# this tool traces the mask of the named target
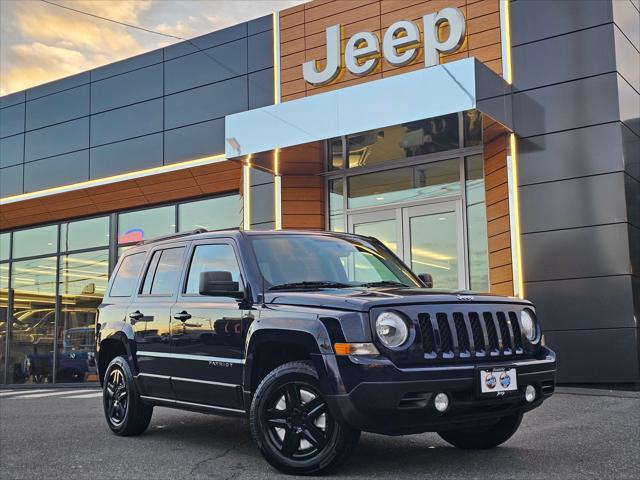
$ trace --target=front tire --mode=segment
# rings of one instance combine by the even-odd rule
[[[452,445],[461,449],[489,449],[494,448],[510,439],[515,433],[519,427],[522,420],[522,415],[513,415],[515,416],[503,417],[497,423],[489,426],[463,428],[452,430],[438,432],[439,436]]]
[[[273,466],[284,473],[298,475],[319,475],[327,473],[339,466],[352,452],[358,441],[360,432],[338,422],[332,418],[327,405],[321,393],[317,373],[311,362],[297,361],[282,365],[268,374],[259,385],[253,398],[250,414],[250,423],[253,438],[265,459]]]
[[[124,356],[119,356],[112,360],[105,373],[103,389],[103,407],[108,426],[115,433],[121,436],[134,436],[139,435],[145,431],[149,424],[153,413],[153,407],[142,402],[136,388],[131,370]]]

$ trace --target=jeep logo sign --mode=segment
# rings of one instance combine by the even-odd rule
[[[424,58],[426,67],[438,65],[440,53],[452,53],[461,47],[465,37],[465,17],[459,8],[445,8],[437,12],[422,17]],[[418,56],[420,45],[420,31],[415,22],[403,20],[393,23],[384,33],[382,45],[382,56],[392,65],[398,67],[411,63]],[[378,65],[380,58],[380,45],[376,35],[367,31],[354,34],[345,44],[344,62],[347,69],[354,75],[363,76],[373,71]],[[327,85],[337,78],[342,69],[341,48],[341,28],[339,24],[326,28],[326,39],[327,51],[325,68],[319,72],[317,59],[303,63],[303,76],[306,81],[315,86]],[[441,41],[438,32],[439,28],[444,22],[449,24],[449,37]]]

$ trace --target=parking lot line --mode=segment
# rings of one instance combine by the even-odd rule
[[[66,397],[64,398],[72,399],[76,399],[93,398],[102,397],[103,394],[101,390],[97,392],[88,394],[80,395],[75,395]]]
[[[14,395],[29,394],[33,394],[41,392],[46,392],[51,390],[40,389],[38,390],[4,390],[0,392],[0,397],[2,397]]]
[[[10,397],[12,399],[29,399],[47,397],[54,396],[69,395],[78,394],[82,393],[95,392],[95,389],[85,389],[83,390],[76,390],[54,391],[50,391],[46,393],[39,393],[16,396]]]

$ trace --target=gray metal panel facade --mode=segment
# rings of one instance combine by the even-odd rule
[[[134,57],[0,98],[0,198],[18,194],[192,159],[224,152],[224,115],[274,103],[272,15],[257,19]]]
[[[549,344],[559,355],[559,382],[636,382],[640,380],[638,319],[640,315],[638,253],[639,229],[634,225],[638,222],[640,155],[640,95],[638,88],[640,53],[636,44],[640,13],[631,0],[537,1],[511,0],[513,49],[514,125],[520,137],[518,141],[522,252],[525,295],[535,302]]]

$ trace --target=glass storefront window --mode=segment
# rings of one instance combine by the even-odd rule
[[[467,229],[469,260],[469,272],[470,288],[474,291],[485,292],[489,290],[488,263],[488,248],[485,192],[482,155],[476,155],[465,158],[465,183],[467,202],[466,212],[467,216]]]
[[[10,320],[8,370],[8,383],[47,383],[53,381],[53,356],[55,332],[56,279],[57,261],[55,256],[11,263],[11,286],[14,291],[13,308]]]
[[[17,231],[13,233],[13,258],[19,258],[50,254],[57,252],[57,239],[58,225],[50,225],[48,226]]]
[[[0,264],[0,384],[5,383],[5,357],[7,334],[8,300],[9,278],[9,263]]]
[[[118,215],[118,243],[122,244],[138,242],[143,240],[173,233],[176,231],[175,214],[175,205],[142,210],[125,213]]]
[[[61,224],[60,233],[60,247],[61,251],[65,251],[85,249],[104,246],[108,246],[109,242],[109,217],[102,217],[65,223]]]
[[[209,230],[219,230],[237,228],[241,221],[241,204],[239,195],[230,195],[226,196],[191,202],[178,205],[179,213],[179,231],[189,231],[199,228],[203,228]]]
[[[349,177],[348,182],[348,208],[357,208],[381,205],[399,202],[461,194],[459,159],[452,159],[412,167],[408,167]]]
[[[458,113],[412,122],[348,136],[347,143],[348,168],[354,168],[375,165],[392,160],[396,160],[439,152],[459,148],[459,126]]]
[[[105,291],[109,273],[110,248],[115,246],[118,258],[138,241],[176,232],[176,215],[183,231],[202,227],[213,230],[239,227],[241,216],[240,195],[234,194],[135,211],[76,220],[45,226],[0,233],[0,383],[36,383],[82,381],[97,381],[95,363],[95,325],[98,306]],[[145,255],[133,255],[137,261],[130,276],[120,281],[131,280],[124,287],[125,295],[131,295]],[[118,239],[110,233],[117,218],[118,224]]]
[[[4,261],[9,259],[10,249],[10,233],[0,233],[0,261]]]
[[[344,195],[343,191],[344,183],[344,179],[340,178],[329,182],[329,199],[330,231],[345,232],[343,202]]]
[[[95,251],[61,256],[60,261],[59,293],[61,302],[60,317],[58,321],[56,382],[72,382],[97,381],[97,368],[95,358],[95,327],[97,316],[97,308],[100,304],[108,282],[108,250]]]
[[[342,138],[340,137],[329,140],[329,153],[330,157],[329,164],[329,170],[338,170],[344,168],[343,153],[343,149]]]
[[[482,115],[480,111],[476,110],[471,110],[463,112],[464,134],[464,146],[467,147],[482,145]]]

